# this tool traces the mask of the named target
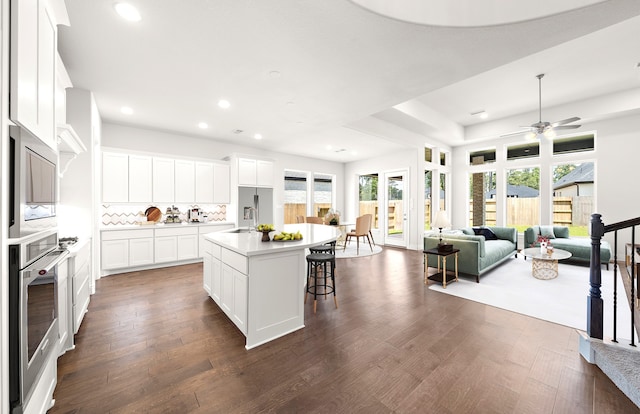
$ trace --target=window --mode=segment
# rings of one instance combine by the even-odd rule
[[[569,227],[570,236],[588,236],[588,227],[590,220],[590,215],[594,210],[594,162],[585,162],[583,163],[561,164],[553,167],[553,221],[554,225]]]
[[[506,202],[507,226],[516,227],[519,232],[523,232],[529,227],[540,224],[540,218],[539,167],[531,168],[515,169],[507,171],[507,197]]]
[[[439,206],[440,210],[446,210],[446,174],[444,173],[440,173],[440,197]]]
[[[539,157],[539,142],[530,142],[532,143],[520,144],[522,145],[509,146],[507,149],[507,159],[510,160],[525,158],[535,157]]]
[[[446,166],[446,153],[442,152],[440,152],[440,165],[442,166]]]
[[[496,149],[489,149],[485,150],[470,152],[469,157],[469,161],[470,165],[477,165],[489,163],[494,163],[496,160]]]
[[[371,174],[367,175],[359,175],[359,216],[366,214],[372,214],[373,219],[372,228],[378,228],[378,174]]]
[[[333,175],[314,173],[313,178],[314,187],[313,192],[314,203],[313,210],[315,216],[324,217],[333,206]]]
[[[431,218],[433,217],[432,206],[432,171],[428,170],[425,173],[424,201],[424,227],[426,231],[430,228]]]
[[[284,185],[284,224],[297,223],[296,216],[307,216],[307,173],[305,172],[285,170]]]
[[[590,151],[594,151],[594,144],[595,138],[593,134],[589,134],[589,135],[572,137],[568,138],[558,138],[553,141],[553,152],[555,156],[557,154],[572,153]]]
[[[484,172],[472,173],[469,178],[470,222],[471,226],[496,226],[496,175],[495,171]]]
[[[424,158],[425,162],[432,162],[432,149],[427,147],[425,147],[425,156]]]

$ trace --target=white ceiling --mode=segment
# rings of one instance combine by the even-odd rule
[[[113,10],[114,0],[65,0],[72,26],[60,28],[59,49],[74,86],[93,91],[104,122],[111,122],[236,143],[268,150],[342,162],[364,159],[437,140],[454,147],[470,141],[469,131],[479,120],[469,114],[484,109],[491,115],[488,121],[524,113],[537,118],[538,94],[536,74],[547,73],[542,83],[543,119],[547,107],[554,120],[581,115],[579,102],[604,94],[640,88],[640,52],[636,45],[640,30],[640,0],[610,0],[576,10],[514,24],[466,28],[419,25],[383,17],[346,0],[192,0],[181,2],[169,0],[131,0],[143,17],[137,24],[124,21]],[[223,97],[233,105],[225,111],[215,104]],[[133,107],[133,115],[121,114],[121,106]],[[207,131],[197,128],[199,121],[209,123]],[[255,132],[264,135],[261,141],[253,139]]]

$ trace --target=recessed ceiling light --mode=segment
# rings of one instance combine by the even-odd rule
[[[123,114],[130,115],[133,113],[133,109],[132,108],[127,106],[123,106],[122,108],[121,106],[121,111]]]
[[[326,148],[328,150],[332,150],[332,146],[331,145],[327,145]]]
[[[198,122],[198,127],[201,129],[206,129],[208,128],[208,124],[204,122],[200,122],[199,124]]]
[[[221,108],[225,109],[229,108],[231,104],[230,103],[229,101],[222,99],[218,101],[218,106]]]
[[[260,134],[258,133],[254,135],[254,139],[259,140],[260,140],[264,137]]]
[[[115,3],[114,7],[117,13],[123,18],[129,21],[136,22],[141,21],[141,16],[137,9],[132,5],[128,3]]]
[[[234,129],[232,132],[235,134],[239,134],[243,133],[243,130],[239,129]]]

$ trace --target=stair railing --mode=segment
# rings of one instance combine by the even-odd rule
[[[590,268],[590,287],[587,305],[587,333],[592,338],[603,340],[603,313],[604,305],[601,293],[601,271],[600,254],[601,240],[605,233],[614,232],[613,258],[614,262],[613,271],[614,282],[613,301],[613,342],[617,342],[617,299],[618,249],[618,232],[629,228],[631,232],[631,268],[629,272],[630,276],[630,302],[631,322],[630,326],[631,338],[630,345],[635,347],[635,330],[634,312],[636,300],[636,291],[640,292],[640,287],[635,284],[640,281],[636,276],[635,253],[635,227],[640,225],[640,217],[607,225],[602,222],[600,214],[595,213],[591,215],[590,229],[591,245]],[[625,266],[627,261],[625,257]]]

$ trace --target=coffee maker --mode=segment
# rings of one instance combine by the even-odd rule
[[[188,212],[188,218],[190,222],[200,222],[201,216],[201,212],[199,207],[193,207],[195,208],[191,208]]]

